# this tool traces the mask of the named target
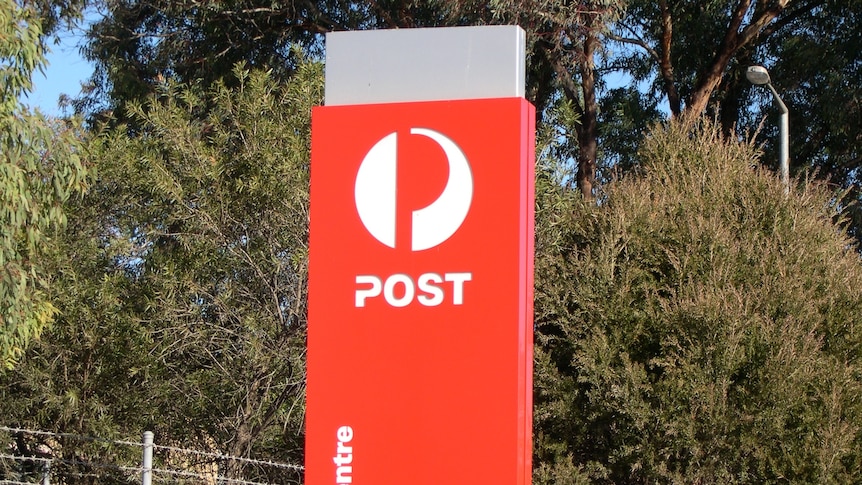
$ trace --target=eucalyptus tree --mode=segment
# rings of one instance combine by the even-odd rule
[[[496,19],[502,22],[515,22],[526,29],[529,39],[529,77],[532,101],[536,103],[541,118],[546,108],[556,105],[561,132],[569,137],[560,155],[569,155],[577,161],[576,183],[584,197],[591,198],[594,193],[598,154],[599,114],[598,85],[601,81],[596,61],[603,48],[603,38],[613,22],[621,17],[626,3],[621,0],[607,0],[564,2],[556,0],[518,1],[497,0],[490,3]]]
[[[679,116],[685,112],[697,115],[709,111],[719,116],[726,134],[739,123],[749,127],[752,121],[749,103],[753,91],[744,76],[745,67],[761,63],[774,70],[775,85],[785,92],[789,102],[799,106],[794,124],[799,123],[804,140],[808,138],[809,118],[844,119],[847,123],[821,124],[818,137],[822,140],[828,137],[828,132],[843,132],[860,124],[853,120],[855,84],[853,79],[858,79],[858,36],[852,35],[859,28],[860,2],[841,2],[821,0],[768,2],[758,1],[663,2],[630,1],[626,12],[608,36],[623,49],[610,61],[613,67],[626,71],[638,82],[648,82],[653,95],[663,98],[671,116]],[[799,142],[800,160],[817,151],[814,143]],[[761,96],[767,106],[771,100],[768,96]],[[817,106],[826,116],[816,116]],[[840,110],[824,111],[839,105]]]
[[[616,25],[610,39],[635,47],[640,53],[634,58],[645,63],[637,69],[656,73],[656,88],[666,96],[671,114],[678,117],[684,111],[696,116],[705,112],[714,95],[725,80],[733,63],[774,30],[775,24],[785,15],[801,15],[812,9],[815,2],[793,2],[789,0],[721,0],[706,2],[672,1],[645,2],[634,0],[629,2],[627,13]]]
[[[129,102],[143,102],[163,80],[169,79],[175,82],[198,82],[205,87],[228,76],[236,62],[244,62],[251,67],[274,69],[275,77],[283,79],[295,67],[297,59],[292,55],[291,45],[298,44],[308,47],[317,43],[316,34],[332,29],[349,20],[338,18],[339,12],[331,13],[328,6],[339,2],[301,2],[221,1],[113,0],[98,3],[99,18],[90,26],[84,51],[85,56],[94,63],[96,69],[91,83],[94,90],[88,97],[88,110],[110,110],[124,121],[129,121],[125,108]]]
[[[66,218],[60,204],[82,189],[86,178],[86,170],[80,158],[80,144],[73,125],[49,120],[23,105],[21,98],[32,89],[32,75],[45,65],[43,19],[40,11],[28,2],[1,0],[0,5],[0,122],[0,224],[0,342],[0,369],[11,367],[30,341],[37,338],[58,312],[46,295],[49,279],[44,259],[50,248],[50,239],[53,232],[64,224]]]

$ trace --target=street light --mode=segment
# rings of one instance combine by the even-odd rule
[[[746,77],[752,84],[759,85],[765,85],[771,92],[775,101],[779,108],[781,114],[780,118],[779,131],[780,140],[779,151],[780,178],[785,188],[785,192],[789,192],[789,111],[772,84],[767,69],[761,66],[749,66],[746,71]]]

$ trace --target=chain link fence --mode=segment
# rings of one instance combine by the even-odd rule
[[[117,440],[0,426],[0,485],[38,484],[45,485],[57,484],[82,485],[122,484],[231,485],[288,485],[301,484],[304,468],[300,465],[245,458],[213,452],[196,450],[158,444],[150,431],[143,433],[141,441]]]

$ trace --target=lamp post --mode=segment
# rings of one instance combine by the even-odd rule
[[[763,66],[749,66],[746,71],[746,77],[752,84],[759,85],[765,85],[771,92],[775,101],[779,108],[781,114],[780,118],[779,131],[780,140],[779,149],[779,156],[780,178],[784,186],[786,194],[789,190],[789,111],[776,90],[772,85],[768,71]]]

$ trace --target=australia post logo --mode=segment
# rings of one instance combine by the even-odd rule
[[[448,160],[449,176],[438,197],[428,206],[411,211],[412,226],[409,250],[416,252],[427,250],[442,244],[457,232],[469,212],[473,197],[473,178],[469,161],[461,149],[452,139],[434,129],[410,128],[410,136],[424,136],[439,145]],[[384,246],[396,249],[396,229],[398,182],[398,132],[392,132],[376,142],[364,157],[357,172],[354,190],[355,205],[361,222],[370,235]],[[472,280],[472,272],[428,272],[415,277],[400,272],[384,278],[376,275],[356,275],[355,307],[365,307],[369,299],[382,296],[386,303],[394,307],[405,307],[412,304],[436,306],[449,302],[455,305],[463,305],[465,283]]]

